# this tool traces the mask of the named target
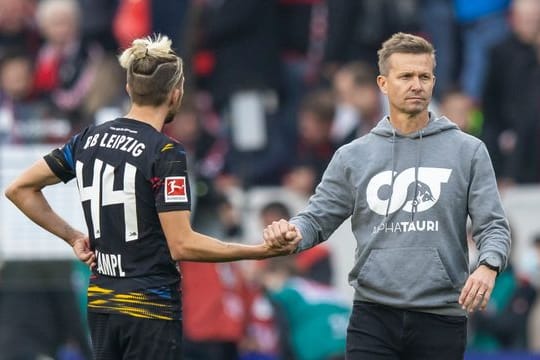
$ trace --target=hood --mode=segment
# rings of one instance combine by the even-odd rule
[[[429,122],[424,128],[420,130],[407,135],[404,135],[397,133],[390,122],[389,117],[387,116],[380,120],[376,126],[376,127],[371,130],[372,133],[380,136],[387,137],[399,136],[402,137],[414,138],[425,137],[442,132],[447,130],[458,129],[457,125],[444,116],[436,118],[434,114],[430,112],[429,115]]]
[[[417,211],[418,200],[417,199],[419,195],[418,191],[421,186],[418,181],[418,173],[421,161],[422,149],[422,139],[429,136],[440,133],[444,131],[458,129],[457,125],[444,116],[437,118],[430,111],[428,124],[423,128],[418,131],[406,135],[398,134],[390,122],[388,115],[380,120],[376,127],[370,131],[374,134],[385,137],[390,138],[392,145],[392,177],[390,189],[390,198],[388,202],[386,212],[383,223],[387,222],[394,189],[395,179],[397,175],[396,168],[396,137],[403,137],[413,139],[420,139],[417,143],[414,186],[414,197],[411,215],[412,222]]]

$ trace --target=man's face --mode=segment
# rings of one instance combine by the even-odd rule
[[[387,95],[391,109],[400,113],[410,115],[416,115],[426,110],[431,99],[433,89],[435,82],[435,78],[433,72],[433,59],[431,54],[419,54],[395,53],[388,58],[388,75],[380,75],[377,79],[378,84],[382,92]]]
[[[12,98],[16,100],[24,99],[26,97],[30,94],[32,86],[32,70],[30,60],[21,57],[8,60],[7,59],[0,70],[0,89]]]
[[[41,24],[41,31],[44,35],[47,41],[53,45],[61,47],[65,46],[77,38],[79,30],[79,18],[73,9],[64,8],[58,9],[53,13],[50,13],[43,21]]]

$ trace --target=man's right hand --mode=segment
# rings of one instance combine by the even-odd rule
[[[74,240],[72,244],[73,250],[79,260],[87,264],[92,270],[96,265],[96,260],[94,252],[90,248],[89,240],[88,236],[83,236],[85,237],[80,237]]]
[[[269,248],[271,250],[277,251],[277,255],[285,255],[290,254],[295,251],[302,238],[302,236],[298,228],[294,225],[283,219],[273,222],[264,229],[263,236],[265,243]]]

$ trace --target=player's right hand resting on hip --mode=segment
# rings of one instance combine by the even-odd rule
[[[78,259],[85,263],[91,268],[96,267],[96,260],[94,252],[90,248],[89,240],[88,236],[83,236],[85,237],[80,237],[74,240],[72,244],[73,244],[73,250],[76,255]]]

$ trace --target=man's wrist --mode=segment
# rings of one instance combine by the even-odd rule
[[[73,232],[66,240],[67,243],[72,247],[81,239],[85,239],[85,235],[77,230],[73,229],[71,229]]]
[[[496,265],[491,263],[487,260],[483,260],[478,264],[481,265],[482,265],[494,271],[495,271],[498,275],[500,271],[500,267]]]

